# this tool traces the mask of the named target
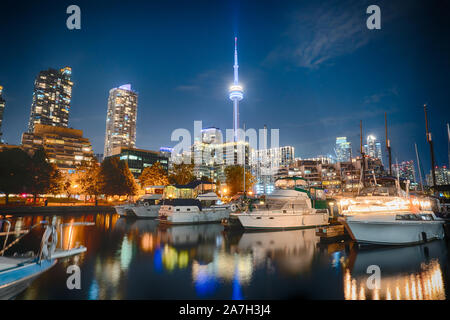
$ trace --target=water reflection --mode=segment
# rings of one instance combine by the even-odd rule
[[[435,241],[427,244],[407,247],[363,250],[352,250],[345,264],[344,287],[344,295],[346,300],[363,300],[367,299],[382,300],[445,300],[446,296],[442,269],[441,264],[445,262],[447,258],[445,241]],[[368,279],[371,274],[367,274],[367,268],[372,265],[380,266],[381,275],[379,288],[369,289],[367,285],[373,283]]]
[[[243,252],[252,252],[253,263],[255,266],[269,262],[275,261],[281,272],[285,272],[291,274],[298,274],[310,271],[319,238],[315,234],[315,229],[305,229],[303,230],[295,230],[271,232],[244,233],[238,245],[239,250]]]
[[[155,220],[138,220],[120,218],[115,214],[88,214],[69,216],[28,216],[18,217],[13,220],[12,231],[31,226],[42,220],[54,221],[58,224],[74,222],[95,222],[95,227],[65,227],[63,231],[62,244],[64,248],[71,248],[81,244],[87,247],[87,252],[69,259],[62,259],[52,270],[38,278],[18,299],[194,299],[198,298],[231,299],[273,299],[298,297],[313,299],[445,299],[448,271],[447,248],[445,242],[436,241],[425,245],[402,248],[358,250],[349,243],[322,244],[313,229],[270,232],[225,232],[220,224],[163,227]],[[72,264],[80,265],[82,273],[82,290],[68,290],[66,286],[67,267]],[[38,249],[43,230],[37,229],[18,246],[6,254]],[[373,291],[366,287],[368,265],[379,265],[382,273],[381,289]]]

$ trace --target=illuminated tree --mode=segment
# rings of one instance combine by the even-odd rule
[[[169,182],[168,175],[166,171],[158,161],[151,166],[144,169],[139,178],[141,187],[150,186],[150,185],[155,186],[159,185],[161,186],[165,186],[169,184]]]
[[[194,168],[194,164],[184,164],[186,163],[176,164],[174,162],[172,171],[169,177],[169,182],[172,184],[178,184],[182,185],[187,184],[191,182],[196,179],[193,172]]]
[[[128,196],[137,194],[138,188],[136,184],[133,176],[126,162],[115,157],[107,157],[102,163],[100,167],[100,172],[99,177],[100,179],[99,184],[101,192],[102,193],[108,196],[119,195],[119,196],[124,195]]]
[[[76,184],[79,186],[81,194],[85,195],[94,196],[96,200],[98,195],[101,194],[100,181],[100,166],[95,159],[93,159],[89,161],[84,161],[77,167],[75,179]]]
[[[35,151],[31,158],[30,171],[30,179],[28,183],[27,191],[33,195],[35,204],[38,194],[51,193],[57,190],[60,182],[60,177],[59,172],[55,165],[51,163],[49,163],[45,152],[43,148],[39,148],[39,149]]]
[[[244,168],[241,166],[236,165],[232,166],[229,166],[225,168],[226,183],[230,194],[232,196],[238,193],[244,191]],[[247,192],[251,190],[256,181],[255,177],[247,169],[245,172],[245,191]]]

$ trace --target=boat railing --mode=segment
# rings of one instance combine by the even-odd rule
[[[4,219],[2,221],[7,223],[8,227],[6,232],[0,232],[0,236],[5,236],[5,239],[3,245],[2,250],[0,250],[0,256],[3,256],[5,252],[17,243],[26,235],[30,233],[33,228],[46,224],[48,224],[48,222],[44,220],[34,225],[27,229],[10,231],[11,229],[11,222],[8,220]],[[9,244],[7,244],[10,235],[17,235],[20,234],[20,236]]]

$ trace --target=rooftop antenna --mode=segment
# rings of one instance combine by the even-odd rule
[[[243,144],[244,150],[244,168],[243,172],[244,172],[243,176],[244,194],[244,198],[246,198],[246,179],[245,175],[246,175],[245,169],[246,165],[246,158],[245,141],[245,123],[243,124],[244,138],[243,137],[244,146]]]
[[[390,140],[388,137],[387,116],[387,114],[385,111],[385,129],[386,143],[386,147],[388,152],[389,164],[389,175],[392,176],[392,167],[391,150]]]
[[[427,117],[427,106],[425,103],[424,105],[425,120],[426,128],[426,134],[427,142],[428,142],[430,146],[431,162],[431,169],[433,185],[433,189],[435,190],[436,186],[435,165],[435,162],[433,144],[431,132],[429,132],[428,122]]]

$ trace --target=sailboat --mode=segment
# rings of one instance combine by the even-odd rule
[[[23,291],[38,277],[56,265],[58,258],[63,258],[75,255],[86,251],[86,247],[82,246],[68,250],[62,249],[62,230],[63,226],[72,225],[90,225],[94,224],[82,222],[61,225],[61,247],[58,249],[58,232],[55,224],[51,224],[46,221],[42,221],[25,230],[18,230],[10,231],[11,227],[11,221],[4,219],[0,219],[1,225],[7,224],[7,231],[0,233],[0,237],[5,237],[2,250],[0,250],[0,300],[12,299]],[[39,253],[35,254],[32,252],[25,254],[5,257],[4,254],[7,250],[16,244],[26,235],[30,233],[33,228],[45,225],[45,230],[42,237]],[[19,235],[19,237],[7,245],[7,240],[10,235]]]

